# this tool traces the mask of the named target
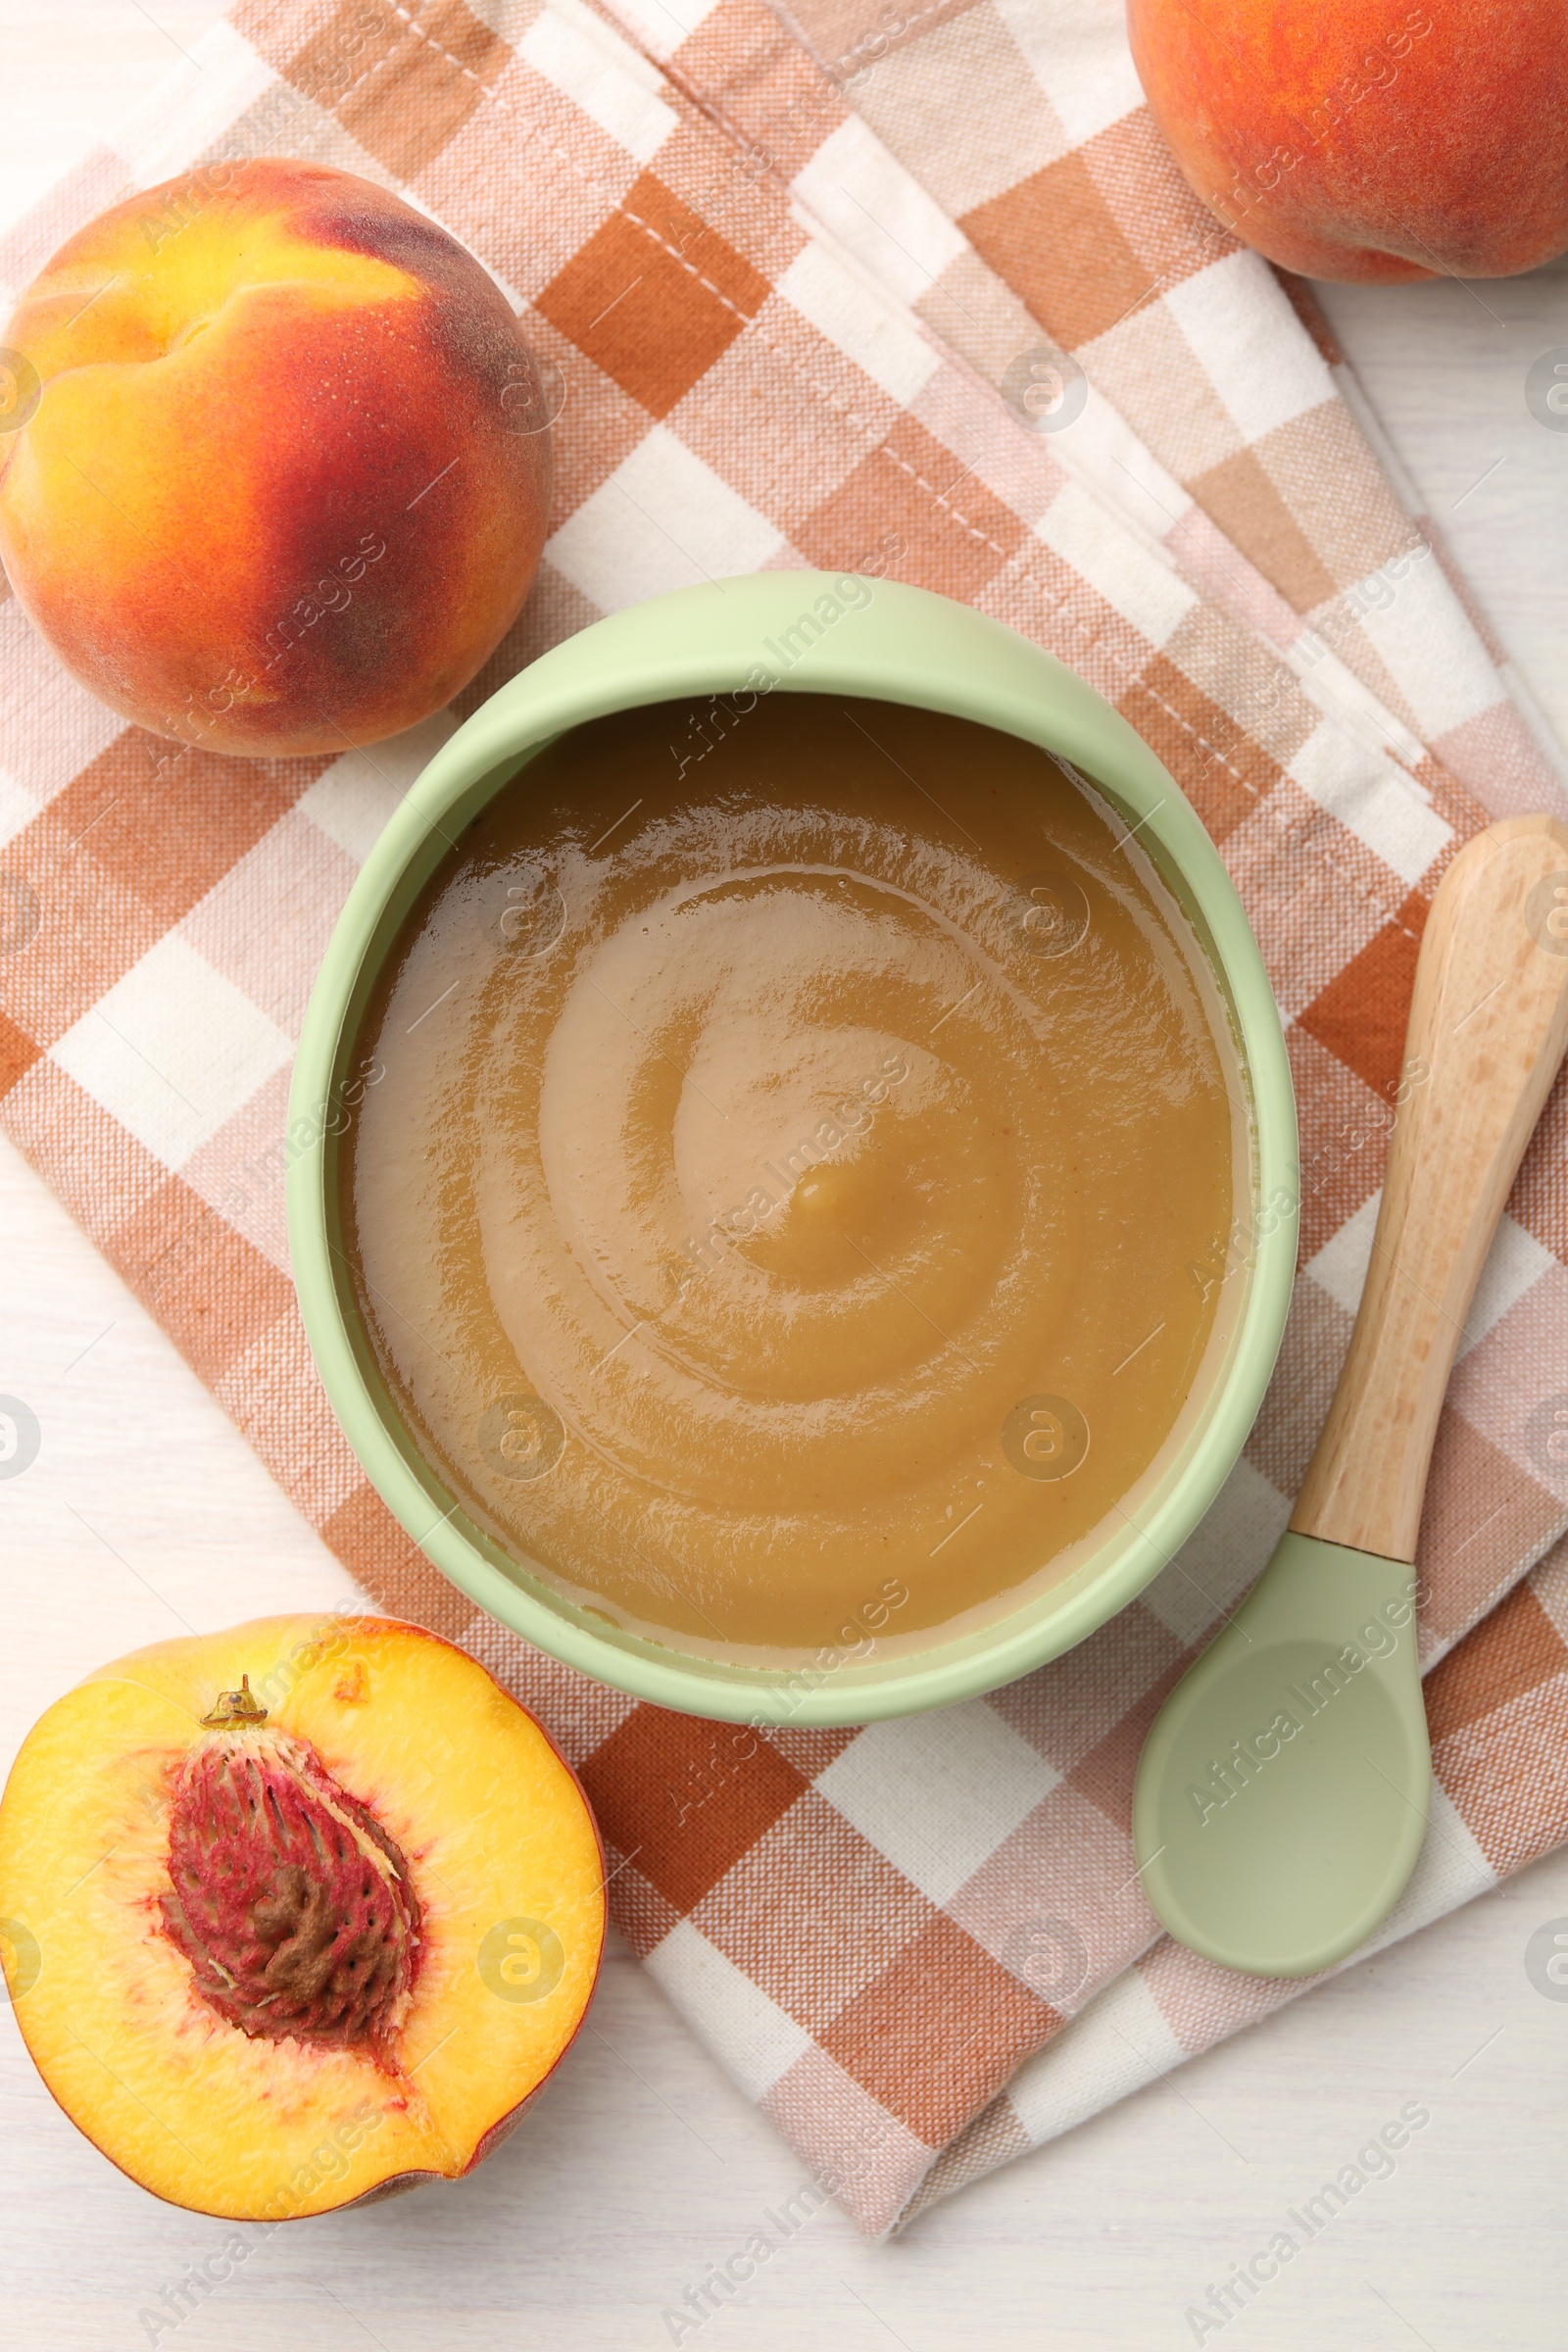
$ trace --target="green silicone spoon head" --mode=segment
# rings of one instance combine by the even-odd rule
[[[1267,1977],[1310,1976],[1346,1957],[1373,1932],[1403,1888],[1423,1842],[1430,1801],[1430,1755],[1416,1642],[1413,1568],[1291,1531],[1233,1620],[1169,1696],[1144,1747],[1135,1786],[1133,1838],[1146,1892],[1164,1926],[1191,1949],[1233,1969]]]

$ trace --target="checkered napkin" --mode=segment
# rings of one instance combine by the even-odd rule
[[[1199,1961],[1161,1937],[1136,1879],[1127,1827],[1132,1765],[1154,1707],[1264,1560],[1285,1520],[1343,1355],[1366,1262],[1417,941],[1435,883],[1457,843],[1499,811],[1561,804],[1557,786],[1434,538],[1368,446],[1368,420],[1307,300],[1227,240],[1187,195],[1142,107],[1112,0],[944,0],[907,15],[867,0],[809,0],[787,24],[752,0],[244,0],[113,150],[98,150],[0,248],[9,293],[97,209],[206,159],[270,151],[323,159],[392,186],[449,225],[494,271],[565,384],[551,539],[528,610],[455,712],[364,753],[245,764],[192,751],[172,764],[71,683],[8,601],[0,609],[0,1118],[233,1415],[273,1473],[376,1602],[460,1640],[544,1717],[581,1772],[605,1830],[617,1921],[696,2032],[872,2234],[1119,2097],[1292,1995]],[[1217,839],[1260,936],[1288,1031],[1302,1121],[1301,1274],[1279,1373],[1238,1471],[1206,1523],[1142,1599],[1070,1655],[984,1702],[864,1731],[753,1733],[672,1716],[585,1683],[478,1616],[399,1533],[362,1477],[315,1382],[289,1283],[282,1207],[287,1074],[313,972],[353,875],[392,805],[454,723],[524,661],[610,609],[705,576],[806,564],[890,571],[974,603],[1061,656],[1154,743]],[[1404,1934],[1568,1836],[1568,1104],[1560,1087],[1515,1187],[1448,1396],[1423,1532],[1424,1642],[1439,1788],[1428,1849],[1387,1936]],[[266,1562],[246,1561],[248,1606],[267,1606]]]

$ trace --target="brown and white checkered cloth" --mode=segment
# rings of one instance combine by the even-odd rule
[[[1414,957],[1432,888],[1456,844],[1495,812],[1561,803],[1557,784],[1434,539],[1369,448],[1363,409],[1306,298],[1228,240],[1195,206],[1142,106],[1114,0],[940,0],[906,15],[871,0],[805,0],[787,24],[753,0],[243,0],[112,150],[98,150],[0,246],[10,294],[95,210],[205,160],[265,151],[318,158],[382,181],[437,217],[489,266],[564,379],[552,533],[530,606],[456,712],[365,753],[246,764],[195,752],[159,771],[143,739],[73,684],[8,601],[0,610],[0,1116],[375,1601],[462,1640],[541,1713],[582,1772],[611,1846],[616,1918],[692,2027],[870,2233],[1063,2130],[1298,1991],[1231,1976],[1161,1939],[1136,1880],[1127,1828],[1132,1765],[1155,1704],[1263,1561],[1285,1518],[1341,1361],[1366,1261]],[[397,1531],[357,1469],[313,1376],[289,1282],[282,1206],[287,1073],[314,969],[356,868],[396,798],[457,720],[532,655],[615,606],[707,576],[800,564],[874,567],[973,602],[1055,652],[1113,701],[1164,757],[1220,845],[1260,936],[1289,1034],[1303,1129],[1300,1276],[1281,1367],[1243,1461],[1205,1525],[1147,1594],[1074,1653],[984,1702],[859,1731],[749,1733],[667,1715],[583,1682],[478,1617]],[[1442,1429],[1420,1551],[1439,1796],[1427,1852],[1387,1936],[1405,1934],[1568,1836],[1568,1100],[1559,1087],[1517,1184],[1474,1309]],[[268,1606],[267,1565],[235,1542],[247,1607]]]

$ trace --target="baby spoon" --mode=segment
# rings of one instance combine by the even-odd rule
[[[1143,1748],[1134,1792],[1133,1838],[1145,1886],[1159,1919],[1187,1946],[1229,1967],[1271,1978],[1309,1975],[1345,1957],[1381,1922],[1406,1884],[1425,1833],[1432,1775],[1416,1641],[1413,1566],[1422,1502],[1444,1395],[1482,1267],[1512,1181],[1568,1042],[1568,824],[1538,814],[1498,821],[1458,853],[1436,894],[1419,951],[1407,1038],[1407,1098],[1395,1123],[1367,1278],[1343,1372],[1288,1529],[1249,1597],[1168,1697]]]

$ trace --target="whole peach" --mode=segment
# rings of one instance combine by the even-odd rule
[[[473,675],[510,625],[531,585],[546,528],[552,472],[541,378],[506,298],[477,262],[432,221],[366,179],[315,164],[259,159],[208,166],[116,206],[69,240],[25,294],[3,336],[14,428],[0,473],[0,557],[23,607],[68,666],[101,699],[147,729],[220,752],[268,755],[342,749],[396,733],[438,709]]]
[[[1362,0],[1128,0],[1131,47],[1152,110],[1196,192],[1237,235],[1291,270],[1325,278],[1391,282],[1442,275],[1499,276],[1529,270],[1568,249],[1568,0],[1432,0],[1368,9]]]

